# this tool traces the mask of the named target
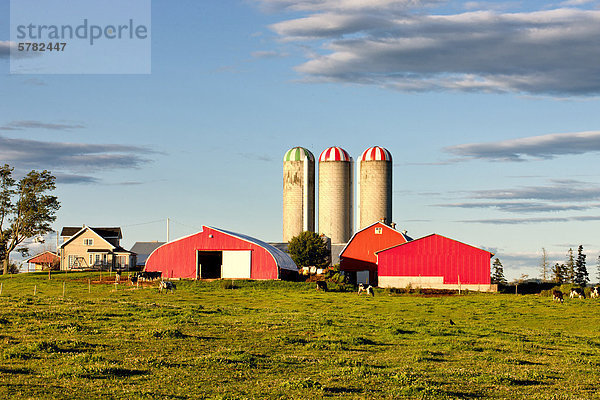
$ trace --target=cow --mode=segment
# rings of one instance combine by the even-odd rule
[[[172,294],[176,289],[176,287],[175,283],[169,281],[165,281],[161,280],[159,284],[159,290],[162,294],[163,289],[167,291],[171,291]]]
[[[358,287],[358,295],[361,295],[364,291],[368,296],[369,294],[374,297],[374,288],[369,284],[366,285],[366,286],[362,283],[360,283]]]
[[[135,276],[135,278],[136,278],[142,282],[147,281],[153,281],[159,279],[161,279],[162,275],[162,271],[144,271],[140,272],[137,272]]]
[[[324,281],[316,281],[316,290],[322,290],[325,292],[329,291],[328,290],[327,283]]]
[[[561,303],[565,302],[564,301],[563,297],[563,293],[559,290],[554,290],[553,293],[553,301],[557,301]]]
[[[584,299],[586,298],[585,293],[583,288],[571,288],[570,294],[570,298],[575,298],[576,296],[580,298],[580,299]]]
[[[600,297],[600,287],[598,286],[591,288],[590,297],[592,298],[596,298]]]

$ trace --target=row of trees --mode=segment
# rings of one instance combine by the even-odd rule
[[[567,283],[573,283],[584,287],[590,280],[589,274],[587,269],[586,260],[586,254],[584,254],[582,245],[579,245],[577,252],[577,257],[574,256],[573,248],[569,248],[566,259],[564,263],[556,263],[551,268],[546,251],[543,247],[540,265],[541,276],[544,281],[552,281],[558,284]],[[600,256],[598,262],[598,278],[600,281]]]
[[[590,280],[589,274],[587,269],[586,260],[586,254],[584,254],[582,244],[578,248],[576,258],[572,248],[568,250],[566,259],[564,263],[556,263],[551,267],[546,250],[542,247],[542,254],[540,264],[540,273],[542,281],[547,282],[554,282],[558,284],[569,283],[585,286]],[[497,257],[492,264],[491,279],[492,283],[499,284],[503,284],[507,283],[503,270],[503,265]],[[600,257],[599,255],[597,269],[598,273],[597,278],[600,282]]]

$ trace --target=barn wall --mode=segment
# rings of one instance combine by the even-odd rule
[[[166,244],[158,248],[151,254],[146,263],[145,271],[161,271],[164,278],[173,278],[196,279],[196,250],[213,251],[236,250],[251,250],[251,279],[278,279],[277,266],[271,254],[263,248],[254,244],[209,228],[205,227],[198,233]]]
[[[405,238],[401,233],[382,223],[377,223],[356,233],[350,242],[340,256],[340,270],[353,271],[377,268],[377,257],[376,252],[406,242]],[[379,234],[374,233],[376,228],[381,228],[383,233]]]
[[[432,235],[421,239],[380,252],[378,262],[379,275],[381,282],[387,281],[381,277],[442,277],[445,285],[490,285],[490,253],[485,251],[439,235]]]

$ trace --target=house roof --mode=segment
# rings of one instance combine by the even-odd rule
[[[25,262],[37,264],[45,264],[50,263],[57,262],[61,259],[56,254],[50,251],[45,251],[27,259]]]
[[[393,228],[390,226],[383,223],[379,221],[377,221],[366,227],[354,233],[351,238],[346,244],[340,252],[339,254],[340,258],[341,256],[352,241],[357,235],[366,230],[378,224],[399,234],[405,238],[406,242],[409,242],[414,240],[410,237],[404,232],[398,231]]]
[[[161,246],[167,242],[151,241],[153,242],[136,242],[130,250],[133,253],[137,254],[137,260],[136,265],[144,265],[149,255],[157,248]]]
[[[74,234],[67,240],[58,247],[61,248],[71,242],[85,231],[90,230],[96,234],[99,238],[105,241],[108,246],[112,249],[118,248],[111,243],[106,239],[113,238],[121,238],[120,228],[93,228],[85,226],[81,228],[80,227],[79,231]],[[110,236],[104,236],[97,232],[96,229],[100,230],[100,232],[106,233],[107,230]],[[118,236],[114,236],[116,232],[114,229],[118,229]],[[63,228],[63,233],[65,230]]]
[[[456,242],[469,247],[482,251],[486,252],[490,254],[490,258],[494,256],[494,253],[488,251],[465,243],[445,236],[434,233],[431,234],[405,243],[404,243],[392,246],[375,252],[377,254],[400,246],[409,245],[416,242],[420,241],[433,236],[437,236],[451,241]]]
[[[122,232],[120,227],[91,227],[92,230],[104,238],[115,238],[122,239]],[[61,236],[66,237],[70,237],[76,234],[82,230],[85,226],[81,227],[63,227],[61,232]]]

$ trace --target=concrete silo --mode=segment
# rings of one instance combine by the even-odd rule
[[[285,153],[283,165],[283,241],[288,242],[292,238],[303,231],[315,231],[315,160],[313,154],[307,149],[300,147],[294,147]]]
[[[353,232],[353,199],[352,195],[353,177],[352,159],[346,151],[338,147],[330,147],[322,152],[319,158],[319,201],[318,226],[319,232],[330,238],[332,244],[347,243],[351,237]]]
[[[363,152],[359,160],[358,199],[358,211],[359,229],[362,229],[374,223],[385,219],[386,224],[392,223],[392,157],[390,152],[384,148],[375,146],[370,148]]]

